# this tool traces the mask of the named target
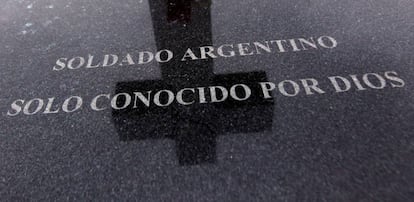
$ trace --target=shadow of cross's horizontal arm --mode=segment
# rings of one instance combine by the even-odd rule
[[[175,101],[167,106],[161,107],[153,103],[148,106],[142,104],[138,106],[131,105],[125,109],[113,111],[113,119],[119,133],[120,139],[124,141],[163,138],[169,138],[175,140],[177,145],[177,154],[181,164],[195,164],[203,162],[210,162],[215,161],[216,136],[229,133],[239,133],[260,132],[271,129],[272,125],[273,107],[273,99],[263,99],[258,83],[267,81],[265,72],[251,72],[215,76],[211,81],[211,85],[223,87],[228,89],[237,84],[244,84],[250,87],[251,91],[251,96],[247,99],[243,101],[236,100],[230,97],[224,101],[218,102],[211,102],[212,96],[209,90],[209,86],[204,86],[204,95],[205,103],[195,102],[190,105],[182,105]],[[134,92],[141,92],[146,95],[150,95],[148,100],[154,100],[156,95],[152,92],[157,92],[168,89],[172,92],[176,92],[180,90],[168,81],[152,81],[122,82],[117,84],[116,93],[126,93],[134,97]],[[194,93],[188,96],[195,100],[200,100],[200,93]],[[167,97],[159,97],[161,103],[169,102]],[[200,86],[192,87],[188,84],[187,88],[201,88]],[[119,100],[121,107],[123,100]],[[238,94],[243,94],[243,92],[238,92]],[[151,90],[151,94],[147,93]],[[223,95],[215,95],[219,97]]]

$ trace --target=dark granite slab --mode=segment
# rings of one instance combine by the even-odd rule
[[[231,200],[244,201],[408,201],[414,200],[414,47],[414,2],[407,0],[386,1],[272,0],[216,0],[212,1],[140,0],[99,1],[63,0],[14,1],[6,0],[0,8],[0,198],[7,201],[36,200],[72,200],[207,201]],[[188,53],[188,47],[195,53]]]

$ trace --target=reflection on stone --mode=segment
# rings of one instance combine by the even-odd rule
[[[212,163],[216,161],[216,139],[218,135],[232,133],[242,133],[257,132],[271,129],[273,112],[273,100],[263,98],[258,82],[263,82],[267,81],[265,72],[255,72],[220,75],[214,75],[212,59],[181,62],[179,58],[174,58],[171,62],[160,64],[162,75],[162,80],[120,82],[116,86],[116,93],[127,93],[134,96],[134,92],[158,92],[164,90],[169,90],[173,92],[180,92],[183,88],[188,90],[183,93],[181,102],[192,102],[188,105],[184,105],[175,97],[176,101],[170,102],[167,92],[157,98],[161,104],[169,104],[165,107],[153,104],[146,106],[142,104],[136,108],[132,105],[124,109],[113,110],[113,120],[122,141],[139,140],[159,138],[169,138],[176,141],[177,153],[180,165],[191,165],[203,163]],[[185,3],[185,1],[175,1],[174,7],[170,4],[172,0],[168,1],[168,7],[163,1],[150,1],[151,11],[157,46],[159,50],[168,48],[174,52],[185,52],[186,48],[212,44],[210,12],[209,7],[191,7],[191,3]],[[246,101],[239,101],[230,95],[224,100],[221,88],[228,89],[237,84],[244,84],[250,87],[251,95]],[[242,87],[234,88],[236,94],[242,97],[247,94]],[[177,13],[185,15],[191,15],[191,22],[187,20],[190,16],[186,16],[177,21],[172,20]],[[126,100],[118,99],[119,107]],[[155,93],[151,93],[149,99],[154,100]],[[217,86],[212,91],[210,86]]]

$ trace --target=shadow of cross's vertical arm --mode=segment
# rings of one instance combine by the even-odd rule
[[[213,78],[213,63],[212,59],[181,62],[182,57],[188,48],[194,48],[212,44],[212,38],[210,8],[209,6],[193,6],[194,2],[187,0],[167,0],[166,6],[164,1],[150,1],[151,13],[157,49],[171,49],[176,56],[168,63],[164,63],[160,64],[162,78],[174,89],[178,90],[183,88],[205,86],[210,85]],[[211,105],[192,105],[187,107],[174,105],[170,111],[174,119],[171,123],[173,128],[173,138],[176,143],[176,150],[180,165],[190,165],[208,162],[215,162],[216,158],[216,132],[213,126],[209,122],[214,119],[215,113],[215,108]]]
[[[192,1],[180,0],[149,0],[155,39],[158,50],[167,49],[172,51],[175,56],[171,61],[159,64],[161,69],[161,79],[154,81],[142,81],[122,82],[117,84],[116,93],[126,92],[130,94],[137,92],[156,91],[167,89],[176,92],[183,88],[205,86],[210,85],[213,79],[213,59],[182,62],[181,57],[188,48],[212,45],[210,11],[209,6],[193,8]],[[174,103],[171,105],[163,108],[152,106],[146,108],[119,110],[113,112],[114,118],[121,140],[145,139],[154,138],[170,138],[176,141],[177,155],[181,165],[189,165],[216,161],[216,136],[215,127],[207,123],[215,118],[215,110],[213,105],[200,105],[182,106]]]

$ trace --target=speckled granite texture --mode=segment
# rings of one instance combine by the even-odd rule
[[[148,0],[2,0],[0,11],[0,201],[73,201],[94,199],[99,201],[324,201],[414,201],[414,2],[410,0],[343,1],[331,0],[230,0],[194,1],[189,4],[184,1]],[[96,111],[87,106],[73,113],[44,114],[8,116],[12,102],[18,99],[48,98],[55,97],[58,104],[63,102],[68,96],[77,95],[89,101],[99,94],[134,91],[138,89],[155,90],[267,81],[277,83],[288,79],[317,78],[323,87],[328,85],[327,77],[381,73],[394,70],[405,82],[404,88],[371,89],[338,93],[327,90],[326,94],[285,96],[275,93],[270,101],[255,97],[248,102],[230,102],[183,107],[176,104],[161,109],[149,109],[145,112],[108,110]],[[230,57],[182,62],[175,57],[168,63],[151,62],[147,64],[57,71],[52,70],[57,59],[93,55],[97,58],[107,54],[124,54],[167,49],[182,53],[189,47],[246,43],[269,40],[306,38],[332,35],[338,43],[336,48]]]

